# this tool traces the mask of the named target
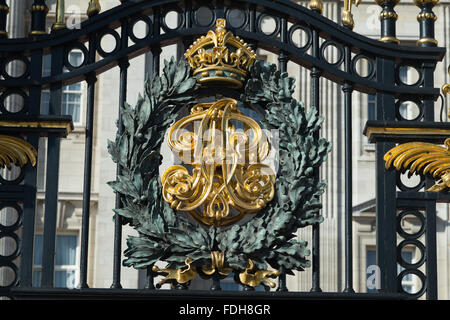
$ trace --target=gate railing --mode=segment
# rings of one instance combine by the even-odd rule
[[[84,81],[87,85],[86,130],[80,272],[80,289],[88,289],[87,278],[92,157],[95,101],[95,85],[98,75],[118,65],[120,72],[119,106],[127,99],[127,75],[130,59],[149,51],[153,54],[153,73],[159,73],[161,47],[180,42],[186,49],[194,39],[210,30],[218,18],[228,18],[232,10],[241,10],[245,17],[240,25],[226,25],[234,34],[247,41],[252,49],[262,48],[278,55],[279,69],[285,73],[289,61],[311,70],[311,105],[320,111],[320,79],[325,78],[342,86],[344,98],[345,140],[345,293],[353,293],[352,246],[352,94],[354,90],[369,94],[376,94],[377,113],[375,122],[367,124],[367,128],[389,126],[393,128],[435,126],[434,104],[441,91],[434,87],[434,71],[437,63],[443,59],[445,48],[437,48],[437,42],[434,38],[434,1],[416,1],[421,10],[419,15],[420,35],[417,47],[398,45],[395,29],[397,15],[394,10],[396,0],[377,0],[383,10],[381,14],[381,41],[371,39],[352,32],[350,23],[343,27],[321,15],[320,1],[312,1],[312,10],[286,0],[195,1],[189,0],[122,1],[121,5],[101,13],[96,0],[89,2],[89,18],[76,29],[64,28],[64,1],[58,1],[56,21],[50,34],[46,34],[46,16],[48,9],[44,0],[35,0],[31,8],[31,27],[29,38],[7,39],[6,24],[8,9],[5,1],[0,1],[0,45],[2,102],[11,94],[19,94],[24,100],[24,107],[13,115],[3,109],[0,118],[0,134],[23,136],[37,151],[39,136],[47,136],[48,142],[43,243],[42,288],[53,288],[60,142],[70,131],[70,120],[61,114],[62,86]],[[379,137],[369,135],[376,144],[377,198],[377,263],[381,269],[381,292],[387,295],[401,292],[397,280],[397,263],[399,256],[396,243],[398,219],[397,210],[426,210],[426,217],[417,215],[426,227],[426,258],[427,274],[422,276],[424,290],[430,298],[437,298],[436,270],[435,202],[448,200],[448,196],[440,193],[433,195],[418,190],[397,192],[397,175],[395,171],[385,171],[383,157],[398,141],[428,139],[418,130],[408,137],[392,135]],[[11,288],[20,285],[13,292],[18,296],[32,287],[33,247],[36,193],[36,168],[27,163],[22,169],[20,179],[0,185],[0,206],[16,208],[19,217],[14,227],[0,227],[1,237],[10,235],[22,226],[21,239],[14,236],[18,248],[12,255],[0,258],[0,265],[12,268],[15,275],[10,285],[0,289],[0,295],[11,296]],[[121,289],[121,252],[122,220],[117,216],[115,220],[113,277],[112,288]],[[311,291],[320,293],[320,226],[314,224],[312,250],[313,274]],[[398,112],[401,101],[416,101],[420,108],[420,117],[407,122]],[[400,69],[406,66],[415,68],[419,74],[419,80],[410,86],[399,79]],[[40,101],[42,89],[50,89],[50,100],[48,114],[42,114]],[[78,67],[71,64],[67,56],[75,48],[83,53],[83,62]],[[197,11],[202,6],[211,11],[211,22],[203,24],[198,20]],[[111,35],[115,43],[114,50],[107,52],[102,47],[102,38]],[[43,76],[43,55],[51,55],[51,75]],[[136,36],[133,26],[142,21],[147,27],[147,34],[143,37]],[[8,65],[18,63],[23,66],[23,73],[17,76],[8,73]],[[356,65],[362,60],[366,62],[370,71],[367,76],[359,75]],[[262,31],[263,19],[273,19],[275,26],[273,32]],[[178,25],[172,28],[166,21],[168,12],[176,12]],[[325,52],[330,47],[338,52],[336,61],[328,61]],[[305,45],[298,46],[293,39],[294,32],[301,32]],[[287,291],[285,275],[282,271],[278,291]],[[148,270],[148,288],[153,289],[153,274]],[[431,139],[438,143],[443,143],[442,134]],[[20,257],[20,269],[11,262]],[[449,127],[442,124],[446,135]],[[120,206],[120,200],[116,199],[116,208]],[[427,186],[433,183],[428,178]]]

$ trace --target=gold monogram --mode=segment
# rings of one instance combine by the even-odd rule
[[[213,103],[203,103],[195,105],[191,110],[191,114],[179,120],[169,129],[167,139],[170,149],[180,157],[184,164],[188,165],[192,172],[186,167],[179,165],[170,166],[162,175],[163,197],[174,209],[188,212],[197,221],[206,225],[227,226],[241,220],[247,213],[255,213],[265,207],[267,203],[273,199],[274,191],[275,175],[269,166],[261,163],[268,155],[270,150],[268,139],[256,121],[244,115],[237,109],[237,100],[226,98]],[[235,128],[238,123],[245,131]]]

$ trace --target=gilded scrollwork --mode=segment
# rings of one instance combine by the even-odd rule
[[[354,3],[356,7],[360,4],[361,0],[344,0],[344,7],[342,11],[342,24],[347,27],[351,29],[355,28],[354,27],[354,23],[352,11],[352,7],[353,3]]]
[[[235,99],[226,98],[213,103],[204,103],[195,105],[192,109],[190,115],[179,120],[169,129],[168,144],[172,151],[178,155],[185,165],[192,167],[192,173],[185,167],[178,165],[172,166],[165,171],[162,177],[163,197],[174,209],[189,212],[194,219],[206,225],[226,226],[241,220],[246,213],[256,213],[272,200],[274,193],[275,174],[269,166],[261,163],[267,157],[269,150],[269,143],[263,131],[256,121],[242,114],[237,108],[238,103]],[[240,123],[243,128],[247,128],[246,133],[235,129],[234,121]],[[231,216],[231,208],[237,210],[237,214]],[[194,131],[188,131],[188,127],[193,127]]]
[[[271,288],[276,288],[276,283],[270,280],[279,276],[280,272],[277,270],[264,270],[254,271],[254,262],[250,259],[248,260],[249,266],[245,271],[239,274],[239,278],[242,283],[254,287],[258,286],[262,284],[267,285]]]
[[[37,152],[35,148],[30,144],[22,139],[15,137],[3,135],[0,135],[0,167],[4,168],[6,166],[10,171],[11,167],[12,169],[11,164],[21,167],[25,166],[29,161],[33,167],[36,165],[37,157]]]
[[[446,139],[444,143],[445,147],[438,146],[431,143],[417,142],[413,142],[402,144],[390,150],[384,157],[386,170],[393,167],[398,171],[404,172],[409,171],[410,175],[414,173],[424,175],[428,174],[438,181],[438,183],[425,191],[436,192],[448,191],[450,187],[450,139]]]

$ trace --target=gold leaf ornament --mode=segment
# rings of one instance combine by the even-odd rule
[[[37,157],[37,152],[35,148],[30,144],[22,139],[15,137],[4,135],[0,135],[0,167],[4,168],[5,166],[11,171],[11,164],[21,167],[25,166],[29,161],[33,167],[36,165]]]
[[[174,281],[180,284],[186,283],[191,280],[195,278],[197,274],[196,271],[195,266],[191,266],[192,260],[191,258],[187,257],[185,260],[186,267],[178,269],[174,269],[166,268],[161,269],[154,265],[151,270],[159,275],[164,275],[165,277],[158,282],[157,287],[160,288],[163,284],[167,283],[171,283]]]
[[[262,284],[268,285],[271,289],[276,287],[276,283],[270,280],[279,276],[280,272],[277,270],[272,271],[270,270],[261,270],[254,272],[254,262],[250,259],[248,260],[249,266],[245,271],[239,274],[239,278],[242,283],[254,287],[258,286]]]
[[[417,142],[413,142],[402,144],[390,150],[384,157],[385,165],[386,169],[393,167],[398,171],[404,172],[409,171],[410,174],[416,173],[414,174],[430,175],[439,182],[425,191],[436,192],[448,191],[450,187],[450,139],[446,139],[444,143],[445,147],[435,145],[431,143]]]

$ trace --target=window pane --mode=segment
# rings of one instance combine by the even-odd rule
[[[63,235],[57,235],[56,252],[56,265],[76,265],[76,256],[77,236]]]
[[[42,261],[43,243],[43,236],[41,235],[37,235],[35,236],[34,251],[34,265],[42,265]]]
[[[41,113],[43,114],[47,114],[49,113],[49,109],[50,93],[48,90],[43,90],[41,94]]]
[[[60,288],[74,288],[75,286],[75,271],[73,270],[69,270],[67,271],[56,271],[55,274],[55,287]]]
[[[69,90],[67,91],[81,91],[81,83],[77,83],[64,87],[63,91],[64,90],[65,91]]]
[[[69,63],[73,66],[77,66],[81,65],[83,56],[81,52],[73,51],[71,51],[69,55]]]
[[[51,75],[51,54],[48,54],[43,56],[43,71],[42,75],[43,77],[47,77]]]

